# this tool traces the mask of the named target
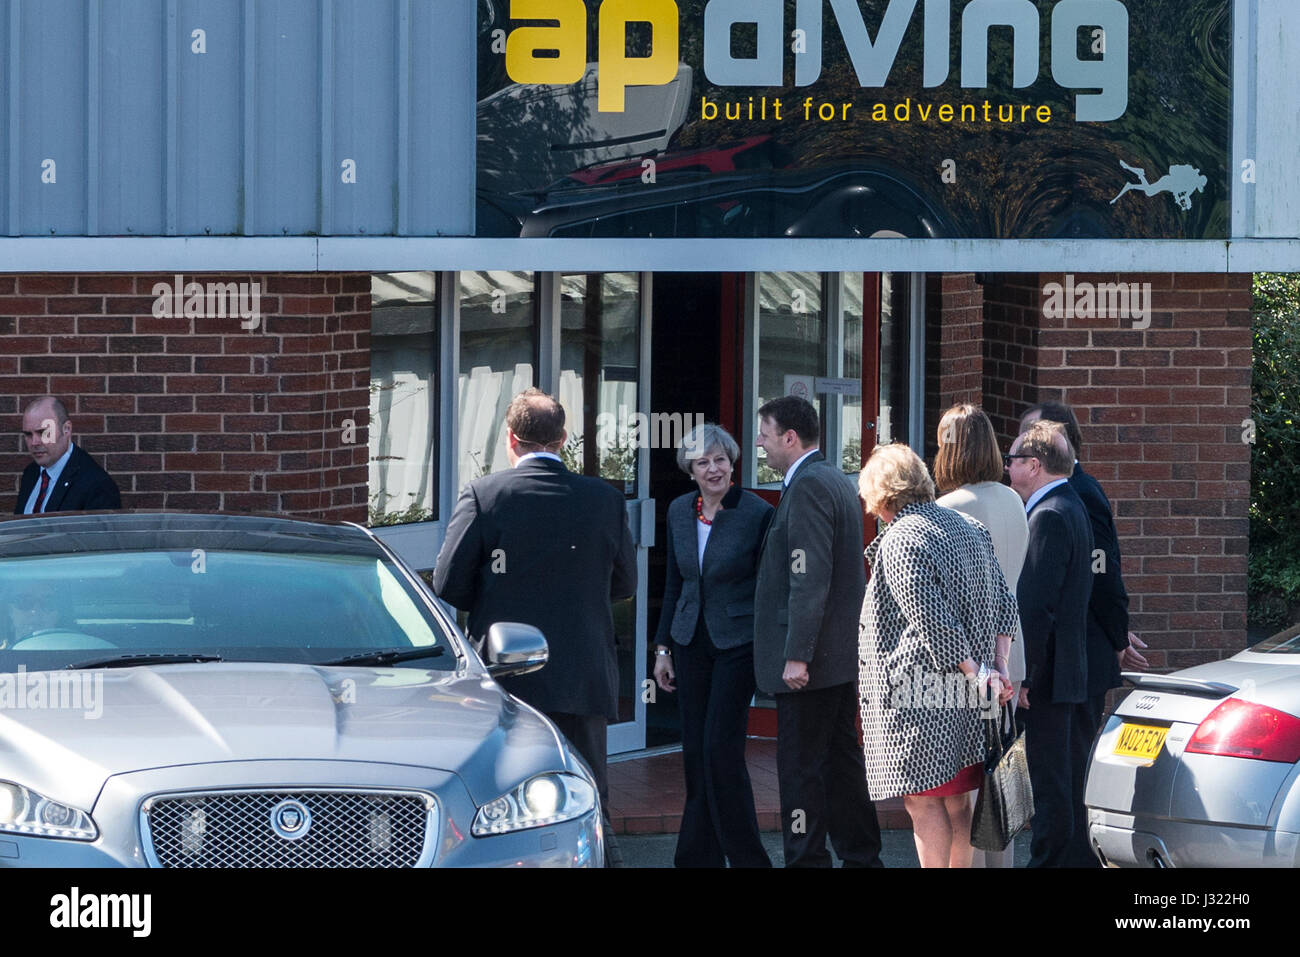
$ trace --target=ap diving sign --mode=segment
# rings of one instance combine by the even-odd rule
[[[782,87],[786,36],[794,58],[794,87],[812,87],[822,76],[827,7],[861,88],[884,88],[899,56],[905,34],[922,7],[923,87],[932,88],[947,84],[952,70],[952,0],[888,0],[873,42],[864,11],[855,0],[796,0],[792,24],[787,24],[783,0],[713,0],[703,8],[703,75],[717,87]],[[1076,96],[1076,121],[1109,121],[1124,115],[1128,100],[1129,12],[1121,0],[1062,0],[1050,11],[1050,70],[1053,81],[1066,89],[1100,89]],[[596,57],[599,112],[624,112],[627,86],[670,84],[677,74],[681,12],[676,0],[607,0],[599,6]],[[511,17],[555,19],[557,25],[518,27],[506,34],[505,59],[507,76],[520,84],[570,84],[583,79],[589,55],[587,9],[582,0],[514,0]],[[970,0],[960,18],[960,86],[967,89],[988,88],[989,32],[994,26],[1009,27],[1014,38],[1012,52],[1013,88],[1026,88],[1038,80],[1040,69],[1040,13],[1033,0]],[[628,56],[626,38],[631,23],[647,26],[651,51],[645,56]],[[736,56],[732,49],[733,30],[751,24],[756,38],[753,56]],[[1077,49],[1078,32],[1086,27],[1096,40],[1097,58],[1080,58]]]
[[[1223,238],[1227,233],[1230,25],[1228,0],[641,0],[480,0],[479,198],[510,219],[496,235],[673,237],[860,236],[1039,238]]]

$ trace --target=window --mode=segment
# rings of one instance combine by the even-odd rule
[[[641,293],[638,273],[567,274],[561,277],[560,400],[565,409],[568,437],[563,455],[567,467],[575,473],[602,477],[629,497],[636,498],[638,453],[643,437],[633,432],[638,405]]]
[[[864,290],[864,273],[857,272],[844,274],[841,289],[843,324],[842,367],[840,374],[845,380],[856,380],[859,385],[858,394],[843,394],[840,416],[840,458],[842,470],[848,475],[858,476],[862,465],[862,395],[860,387],[863,372]]]
[[[880,384],[879,444],[888,444],[895,441],[909,442],[912,438],[910,426],[911,406],[911,358],[913,350],[909,275],[888,272],[882,276]]]
[[[757,275],[758,319],[757,409],[769,400],[785,395],[799,395],[808,400],[823,414],[822,398],[816,391],[816,378],[826,376],[827,354],[827,326],[823,306],[822,274],[814,272],[786,272],[782,273],[761,273]],[[758,450],[757,485],[778,483],[782,476],[766,465],[766,454]]]
[[[383,273],[372,277],[370,411],[369,442],[369,524],[375,527],[435,520],[437,505],[436,489],[437,463],[433,438],[438,409],[436,312],[437,308],[437,278],[435,273]]]
[[[473,479],[508,468],[505,416],[513,396],[536,384],[537,334],[535,282],[533,272],[484,271],[459,273],[461,334],[459,371],[458,476],[462,487]]]
[[[864,339],[874,342],[877,305],[874,274],[754,273],[747,288],[746,361],[754,379],[746,399],[751,415],[767,400],[790,393],[805,397],[817,408],[822,425],[821,448],[828,461],[839,464],[844,473],[853,477],[860,473],[863,449],[864,401],[862,386],[865,362],[878,358],[864,353]],[[919,277],[897,273],[880,275],[880,313],[879,394],[865,404],[872,411],[878,397],[880,409],[876,435],[869,440],[884,444],[897,439],[912,442],[919,433],[922,396],[920,372],[923,346],[918,305],[922,291]],[[756,424],[745,423],[745,481],[758,486],[774,486],[781,477],[766,465],[764,453],[753,448]]]

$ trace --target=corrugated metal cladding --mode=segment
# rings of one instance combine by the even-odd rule
[[[469,0],[0,0],[0,79],[6,86],[0,98],[0,233],[12,236],[394,235],[405,236],[470,235],[473,228],[475,7]]]

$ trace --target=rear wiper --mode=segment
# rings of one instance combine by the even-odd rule
[[[97,668],[130,667],[144,665],[221,662],[223,657],[206,654],[179,654],[157,653],[155,654],[130,654],[92,659],[67,665],[65,670],[76,670]]]
[[[337,659],[314,663],[320,666],[364,665],[382,666],[403,661],[443,656],[446,647],[439,645],[424,648],[392,649],[349,655]]]

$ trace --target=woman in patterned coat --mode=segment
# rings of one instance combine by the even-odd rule
[[[970,866],[971,791],[981,784],[985,744],[981,717],[996,716],[996,702],[1010,700],[1010,684],[994,660],[1004,660],[1019,619],[1016,601],[1003,577],[987,529],[973,519],[936,504],[934,485],[924,463],[904,444],[877,447],[859,477],[860,493],[866,510],[888,526],[866,551],[872,568],[861,617],[860,694],[868,785],[874,802],[903,794],[922,867]]]

